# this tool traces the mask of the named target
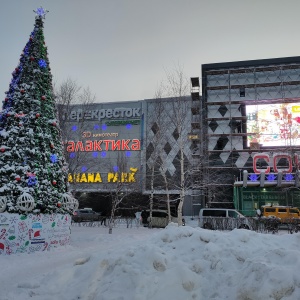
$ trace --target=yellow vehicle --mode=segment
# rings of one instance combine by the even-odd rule
[[[264,205],[266,206],[262,206],[262,210],[261,212],[263,217],[276,217],[280,219],[282,223],[283,221],[287,219],[295,219],[295,218],[300,220],[300,213],[299,209],[295,207],[283,206],[270,206]]]

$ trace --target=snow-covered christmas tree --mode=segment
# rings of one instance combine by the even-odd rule
[[[70,213],[76,208],[77,201],[68,194],[67,166],[63,154],[63,147],[61,139],[61,133],[56,115],[55,98],[53,91],[51,71],[48,58],[47,49],[44,39],[43,24],[47,11],[42,8],[37,8],[34,28],[31,33],[20,58],[19,63],[12,74],[12,79],[5,97],[0,118],[0,212],[26,214],[31,213],[35,214]]]

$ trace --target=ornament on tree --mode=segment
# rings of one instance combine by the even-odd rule
[[[22,89],[20,90],[21,94],[24,94],[26,92],[24,91],[26,90]]]
[[[37,184],[37,178],[34,176],[30,176],[27,182],[27,183],[29,187],[34,186]]]
[[[53,185],[56,185],[57,183],[56,179],[55,181],[54,179],[52,182]]]
[[[78,210],[79,204],[78,200],[73,197],[73,196],[68,193],[64,193],[62,196],[62,200],[61,203],[62,207],[71,212],[72,214],[77,208]]]
[[[35,59],[32,55],[30,58],[31,61],[34,61]]]
[[[58,162],[58,158],[56,154],[51,154],[50,157],[51,162],[54,163]]]
[[[46,98],[44,95],[42,96],[41,97],[42,100],[46,100]]]
[[[60,209],[61,205],[61,202],[58,202],[57,204],[57,208],[58,206]]]
[[[16,207],[20,210],[26,212],[32,211],[34,209],[35,205],[34,198],[28,193],[24,193],[20,195],[17,200]]]
[[[7,198],[3,196],[1,196],[0,199],[0,213],[5,211],[6,210],[7,202]]]
[[[34,11],[37,15],[38,16],[41,18],[45,18],[45,15],[50,11],[46,10],[45,10],[41,7],[39,8],[35,11]]]
[[[44,59],[40,59],[38,63],[41,69],[42,68],[46,68],[47,66],[47,64],[45,60]]]
[[[15,180],[19,182],[20,180],[21,182],[21,178],[18,174],[15,178]]]
[[[36,115],[36,118],[39,118],[40,116],[40,114],[38,112]]]

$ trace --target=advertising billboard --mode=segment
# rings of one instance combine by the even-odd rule
[[[118,183],[124,183],[132,184],[137,182],[140,173],[141,157],[142,124],[143,120],[142,113],[141,102],[137,101],[135,102],[93,104],[88,107],[74,106],[63,114],[64,130],[67,135],[65,142],[65,148],[69,166],[69,183],[78,190],[96,191],[108,191],[114,187]]]
[[[247,127],[247,146],[249,147],[251,143],[257,143],[264,147],[283,146],[300,146],[300,103],[282,103],[280,104],[246,105]]]

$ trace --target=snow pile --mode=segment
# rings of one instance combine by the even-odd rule
[[[194,299],[237,299],[241,300],[274,299],[299,299],[300,291],[300,279],[298,272],[300,266],[299,257],[300,234],[289,234],[285,232],[278,235],[256,233],[248,230],[234,230],[230,232],[211,231],[197,228],[169,225],[166,229],[128,228],[114,228],[112,235],[108,234],[108,229],[103,227],[72,227],[73,231],[71,245],[65,248],[55,249],[44,253],[24,254],[9,256],[0,256],[1,270],[1,300],[23,299],[96,299],[107,300]]]
[[[280,299],[284,296],[290,296],[290,299],[299,299],[300,278],[297,274],[300,266],[299,257],[299,249],[300,235],[285,235],[279,236],[263,235],[244,230],[235,230],[229,233],[209,231],[187,227],[171,227],[154,236],[146,244],[132,247],[122,255],[102,261],[105,270],[103,276],[103,282],[101,292],[105,299],[116,299],[126,290],[128,295],[127,299],[243,299]],[[122,281],[122,285],[116,284]]]

